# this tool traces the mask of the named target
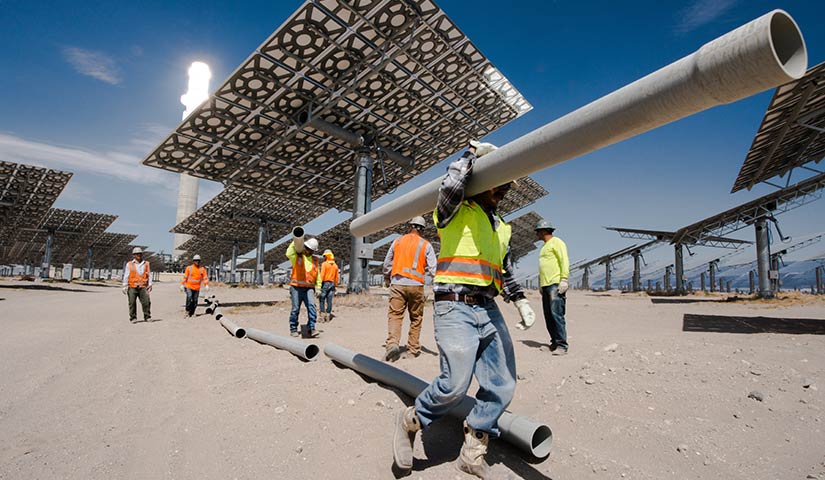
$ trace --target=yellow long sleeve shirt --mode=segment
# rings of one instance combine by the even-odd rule
[[[559,238],[554,236],[543,245],[540,251],[539,262],[539,278],[541,287],[557,284],[564,278],[569,278],[569,261],[566,244]]]

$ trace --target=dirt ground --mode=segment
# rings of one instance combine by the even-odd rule
[[[256,479],[260,478],[393,479],[391,443],[394,414],[412,399],[321,358],[308,363],[275,348],[232,337],[200,307],[196,318],[183,317],[183,296],[172,281],[157,283],[152,298],[153,323],[128,323],[126,298],[116,286],[52,284],[53,289],[17,288],[45,285],[2,280],[0,292],[0,479]],[[798,479],[825,478],[825,335],[760,333],[750,334],[721,331],[683,331],[683,314],[825,319],[825,301],[715,303],[708,296],[653,302],[647,296],[575,292],[568,298],[569,355],[554,356],[541,347],[550,341],[541,319],[538,293],[529,293],[540,320],[527,332],[512,328],[520,380],[510,410],[548,424],[555,434],[551,455],[543,460],[532,459],[501,441],[492,442],[488,458],[499,478],[552,479]],[[382,354],[386,331],[386,290],[378,288],[370,296],[336,298],[337,319],[322,325],[318,346],[335,343],[376,358]],[[288,334],[288,291],[284,289],[233,289],[217,286],[211,292],[227,305],[223,312],[237,324]],[[462,440],[459,421],[445,418],[417,439],[412,479],[465,479],[453,466]],[[421,357],[400,360],[394,365],[429,380],[438,373],[431,304],[426,308]],[[510,326],[518,321],[514,307],[499,302]]]

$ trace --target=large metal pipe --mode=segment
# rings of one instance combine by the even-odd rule
[[[232,335],[237,338],[244,338],[246,335],[246,330],[233,322],[227,318],[223,315],[221,310],[218,306],[215,310],[215,317],[218,322]]]
[[[733,102],[799,78],[806,73],[807,53],[802,35],[794,20],[783,10],[775,10],[706,44],[694,53],[683,58],[571,113],[519,138],[482,158],[476,163],[466,191],[469,197],[511,180],[519,178],[718,105]],[[434,209],[441,181],[440,177],[352,221],[350,229],[354,237],[363,237]]]
[[[428,382],[420,378],[367,356],[357,353],[335,344],[327,344],[324,349],[324,353],[333,360],[364,375],[368,376],[382,383],[398,388],[409,396],[416,397],[428,386]],[[544,458],[549,455],[552,442],[552,432],[549,427],[532,419],[505,411],[498,421],[502,439],[538,458]],[[461,404],[449,412],[452,416],[462,419],[466,417],[475,405],[475,398],[466,395]]]
[[[362,216],[371,210],[373,158],[363,152],[360,156],[355,175],[355,189],[353,203],[353,221]],[[370,258],[364,258],[365,247],[368,242],[367,235],[355,235],[352,240],[351,249],[349,278],[347,292],[352,293],[361,293],[369,290],[369,268],[368,263]]]
[[[632,291],[637,292],[641,290],[640,271],[640,267],[641,253],[638,251],[634,251],[632,255],[634,263],[634,267],[632,279]]]
[[[261,222],[258,229],[258,239],[256,251],[255,283],[257,285],[263,285],[263,275],[265,252],[264,253],[266,233],[267,228],[265,223]]]
[[[252,328],[246,330],[246,337],[256,341],[262,343],[281,349],[286,350],[295,355],[308,361],[315,361],[321,349],[315,344],[309,344],[286,337],[279,336],[268,332]]]
[[[293,240],[296,252],[297,254],[303,253],[304,247],[304,238],[305,232],[303,228],[299,226],[294,227],[292,232],[293,236]]]

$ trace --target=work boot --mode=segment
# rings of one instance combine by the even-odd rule
[[[456,465],[458,469],[464,472],[478,477],[482,479],[486,479],[490,478],[490,468],[484,460],[484,455],[486,454],[489,441],[489,436],[487,433],[478,431],[469,426],[465,420],[464,425],[464,435],[465,439],[460,452]]]
[[[389,362],[394,362],[399,359],[401,352],[399,346],[392,346],[387,349],[385,354],[384,361]]]
[[[410,406],[397,413],[393,441],[393,456],[395,464],[400,470],[411,470],[413,461],[413,448],[415,436],[421,427],[414,406]]]
[[[309,329],[309,337],[311,338],[315,338],[319,337],[320,333],[316,330],[315,329],[311,329],[310,331]]]
[[[290,334],[290,336],[295,337],[299,337],[300,335],[298,331],[291,331]]]

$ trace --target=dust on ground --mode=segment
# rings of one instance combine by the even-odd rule
[[[0,350],[0,478],[82,478],[86,479],[151,478],[200,479],[248,478],[393,479],[391,444],[394,415],[412,399],[323,358],[305,363],[286,352],[248,340],[234,339],[200,306],[195,317],[186,318],[176,281],[156,283],[152,298],[153,323],[129,324],[125,297],[115,288],[94,285],[48,290],[16,288],[31,283],[3,281]],[[546,423],[554,432],[553,450],[548,459],[532,459],[502,441],[492,441],[488,458],[500,478],[550,479],[825,478],[823,418],[825,379],[825,335],[744,334],[682,331],[683,314],[825,319],[825,303],[802,295],[769,302],[716,302],[697,296],[665,304],[643,295],[597,294],[573,291],[568,300],[569,355],[553,356],[547,350],[549,339],[541,318],[540,297],[533,291],[528,295],[540,319],[526,332],[511,328],[520,379],[510,410]],[[320,325],[319,347],[332,342],[379,359],[386,336],[386,289],[376,288],[371,295],[335,297],[335,320]],[[227,288],[216,284],[209,293],[221,300],[223,312],[237,324],[287,335],[288,289]],[[461,444],[461,423],[445,418],[417,439],[412,479],[467,479],[452,466]],[[439,371],[430,304],[426,306],[421,357],[402,359],[394,365],[423,378],[433,378]],[[510,326],[519,320],[513,305],[498,303]]]

